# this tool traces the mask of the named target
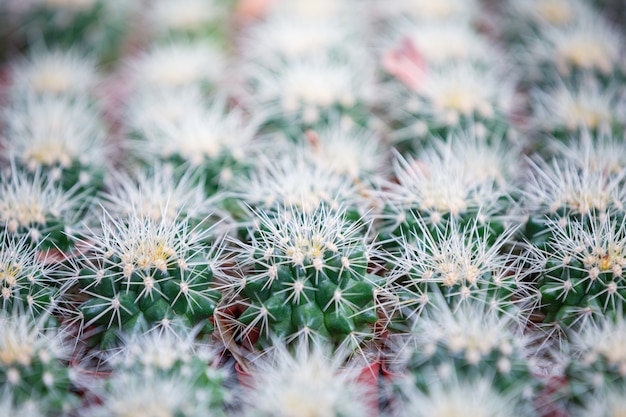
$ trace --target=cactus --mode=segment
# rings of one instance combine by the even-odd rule
[[[3,111],[4,133],[1,143],[7,156],[15,159],[18,166],[34,172],[38,169],[53,179],[61,182],[66,190],[79,184],[83,189],[101,186],[108,164],[108,158],[112,150],[111,145],[107,143],[106,134],[98,107],[91,100],[84,96],[73,98],[68,96],[34,95],[30,94],[12,103]]]
[[[524,281],[526,274],[531,273],[521,268],[527,258],[503,251],[505,246],[515,233],[516,227],[509,227],[492,242],[488,231],[483,230],[476,220],[467,224],[451,221],[442,227],[432,227],[422,219],[415,218],[416,231],[396,239],[399,249],[390,262],[394,269],[386,276],[389,294],[393,294],[389,309],[395,316],[399,326],[411,328],[422,313],[432,307],[433,297],[442,294],[446,302],[454,309],[466,303],[473,302],[484,303],[489,310],[501,315],[519,309],[526,314],[532,309],[536,299],[531,287]]]
[[[286,60],[310,56],[322,51],[330,55],[343,54],[355,43],[360,32],[359,18],[354,18],[354,11],[349,15],[334,15],[328,19],[323,19],[290,15],[280,10],[271,11],[266,19],[245,29],[242,35],[242,51],[245,55],[246,60],[257,62],[269,67],[278,65]],[[346,4],[341,4],[338,8],[344,8]]]
[[[187,218],[192,226],[203,224],[209,227],[216,225],[216,217],[224,219],[225,213],[216,213],[215,205],[220,199],[221,195],[217,195],[207,198],[202,176],[199,171],[190,169],[186,170],[181,174],[171,167],[157,163],[146,169],[140,170],[133,176],[123,173],[113,175],[107,191],[100,196],[104,210],[113,216],[130,216],[134,214],[151,218],[158,222],[163,218],[167,221],[174,221]]]
[[[591,152],[578,161],[560,158],[554,158],[548,162],[538,158],[530,159],[531,175],[526,184],[523,196],[524,210],[529,214],[523,232],[526,238],[535,246],[542,247],[553,237],[548,222],[561,222],[565,224],[572,220],[599,219],[606,217],[623,217],[626,195],[622,186],[626,170],[619,167],[612,167],[608,173],[604,164],[599,164],[597,158]],[[594,145],[588,144],[585,148],[590,149]]]
[[[17,102],[29,94],[44,95],[59,95],[71,97],[90,96],[94,94],[94,89],[101,79],[95,61],[91,56],[81,53],[74,49],[65,50],[61,49],[52,49],[40,51],[31,51],[27,57],[12,63],[10,67],[8,93],[11,102]]]
[[[533,127],[540,132],[547,133],[565,143],[580,135],[591,137],[619,136],[626,128],[626,102],[619,92],[617,81],[602,87],[595,78],[587,78],[575,84],[560,81],[556,85],[546,89],[537,88],[531,91],[531,105],[533,109],[532,122]]]
[[[549,231],[553,238],[549,241],[540,261],[545,264],[537,285],[542,295],[542,309],[546,316],[544,322],[565,328],[594,314],[603,314],[613,312],[623,307],[623,294],[626,289],[622,269],[626,263],[626,255],[623,250],[626,243],[626,229],[625,218],[617,219],[607,216],[601,219],[573,219],[566,222],[554,221],[548,222]]]
[[[569,342],[555,353],[565,378],[565,385],[555,393],[555,399],[565,402],[573,416],[576,408],[593,403],[593,399],[607,393],[623,391],[626,386],[623,381],[626,374],[626,352],[624,348],[626,340],[626,323],[621,310],[615,314],[610,313],[602,316],[595,316],[583,329],[568,332]]]
[[[418,51],[413,51],[415,63],[412,67],[405,63],[405,67],[388,67],[392,74],[408,85],[398,85],[392,98],[394,102],[400,100],[407,103],[400,114],[389,115],[396,123],[395,139],[399,141],[409,139],[414,141],[423,142],[431,136],[445,136],[456,129],[462,129],[473,132],[483,139],[494,133],[499,134],[516,135],[507,119],[513,110],[515,81],[510,75],[500,75],[498,67],[481,65],[470,61],[463,61],[447,66],[429,67],[427,71],[420,67]]]
[[[581,14],[576,22],[559,27],[549,26],[542,28],[539,36],[529,45],[526,60],[526,66],[531,66],[526,73],[535,77],[532,81],[542,84],[550,83],[558,76],[574,81],[578,81],[589,75],[604,83],[615,78],[623,81],[626,75],[626,63],[621,53],[624,47],[624,40],[618,29],[597,12]]]
[[[101,390],[102,403],[81,409],[78,415],[82,417],[121,417],[130,415],[138,417],[150,417],[160,415],[183,417],[195,417],[215,412],[219,416],[223,412],[219,409],[215,411],[210,409],[206,399],[198,396],[192,382],[183,376],[162,376],[147,378],[142,375],[128,372],[113,376],[108,382],[107,389]]]
[[[143,52],[127,62],[131,76],[131,82],[135,90],[140,92],[152,89],[174,89],[189,86],[196,86],[201,88],[205,91],[211,91],[218,85],[222,77],[225,64],[224,52],[213,43],[207,40],[173,40],[166,43],[152,45],[149,50]]]
[[[76,186],[65,192],[60,184],[43,175],[40,169],[36,169],[32,174],[19,170],[12,164],[9,172],[4,176],[0,177],[0,229],[7,238],[23,240],[26,245],[37,246],[39,250],[58,249],[62,251],[68,251],[73,247],[72,236],[79,232],[79,217],[84,214],[82,208],[85,198],[85,194],[79,191]]]
[[[597,13],[586,0],[531,0],[523,2],[507,1],[504,10],[506,23],[500,28],[502,37],[509,43],[515,45],[520,44],[527,45],[535,38],[542,35],[542,31],[546,28],[557,28],[571,26],[582,20],[586,16]]]
[[[367,385],[360,380],[357,368],[345,368],[342,355],[335,352],[331,355],[327,348],[316,346],[312,348],[306,343],[296,345],[293,353],[279,345],[266,356],[254,362],[256,366],[251,372],[251,382],[249,386],[244,386],[241,395],[243,405],[243,415],[247,417],[335,417],[377,416],[377,411],[368,399],[372,397],[376,398],[375,388]]]
[[[146,10],[149,29],[157,39],[177,38],[213,38],[217,40],[223,40],[228,33],[226,22],[228,18],[228,7],[223,1],[215,0],[185,0],[174,3],[167,0],[156,0],[151,5],[150,10]]]
[[[189,398],[198,402],[198,406],[202,406],[216,416],[224,415],[224,404],[230,400],[230,392],[225,385],[226,371],[217,367],[218,356],[215,348],[207,344],[199,343],[193,339],[197,336],[198,328],[191,332],[185,327],[177,328],[175,321],[169,327],[156,331],[140,334],[132,334],[121,349],[110,354],[107,361],[113,370],[113,377],[109,384],[108,390],[115,391],[114,385],[123,380],[125,375],[137,375],[148,381],[154,379],[155,385],[163,383],[166,387],[169,382],[176,382],[191,389]]]
[[[96,326],[104,330],[93,340],[105,348],[117,344],[119,332],[133,332],[138,326],[150,328],[157,325],[165,325],[176,317],[190,325],[202,324],[204,332],[210,333],[214,329],[210,319],[216,304],[222,296],[212,285],[214,275],[220,274],[219,261],[220,251],[218,243],[207,250],[203,244],[210,230],[190,227],[188,219],[167,220],[164,216],[159,221],[134,213],[130,216],[113,218],[105,212],[101,227],[103,231],[86,236],[86,242],[90,250],[79,258],[76,264],[80,292],[84,297],[78,308],[84,319],[84,327]]]
[[[131,16],[134,10],[133,5],[123,1],[115,0],[111,1],[97,0],[75,1],[60,1],[36,0],[26,4],[22,4],[7,8],[11,23],[18,21],[22,24],[14,28],[24,41],[30,41],[36,39],[49,46],[72,47],[79,45],[83,48],[94,51],[101,61],[105,62],[115,60],[119,54],[121,43],[128,30]]]
[[[238,200],[243,202],[250,207],[267,211],[272,211],[282,207],[296,206],[304,212],[311,212],[321,205],[325,205],[333,209],[339,208],[338,200],[350,213],[350,217],[357,217],[369,210],[367,198],[359,193],[360,189],[350,178],[322,165],[302,149],[297,148],[291,153],[280,154],[275,157],[260,155],[256,168],[250,172],[248,176],[240,178],[232,185],[232,195]]]
[[[129,123],[135,139],[131,145],[138,158],[149,165],[157,161],[175,167],[174,173],[180,178],[182,172],[189,169],[195,170],[197,180],[202,179],[207,193],[212,196],[219,190],[226,188],[238,177],[243,175],[252,165],[253,140],[259,124],[253,119],[246,119],[241,109],[228,109],[225,96],[220,96],[210,100],[204,100],[196,89],[188,88],[179,91],[140,94],[138,100],[133,107],[133,115]]]
[[[574,417],[603,417],[618,416],[626,412],[626,393],[624,389],[616,389],[598,393],[587,400],[589,401],[583,405],[573,410],[570,415]]]
[[[502,417],[514,415],[529,417],[538,415],[529,403],[523,399],[520,390],[515,387],[503,393],[494,388],[492,379],[488,376],[469,378],[458,377],[453,373],[443,380],[436,374],[426,375],[428,390],[424,392],[415,388],[410,380],[405,382],[402,386],[402,394],[396,402],[395,410],[390,414],[394,416],[404,416],[409,415],[421,417],[432,416],[447,416],[464,417],[483,416]]]
[[[27,237],[16,239],[5,231],[0,233],[0,312],[8,313],[20,308],[26,314],[35,319],[46,316],[52,319],[51,313],[72,313],[66,310],[60,305],[61,297],[68,287],[54,275],[58,272],[59,267],[39,252],[39,245],[31,245]]]
[[[389,361],[397,368],[394,372],[410,375],[418,388],[423,391],[428,391],[428,380],[426,376],[436,373],[445,379],[451,372],[461,378],[470,379],[477,376],[492,378],[492,388],[500,394],[512,389],[519,389],[528,400],[539,385],[532,374],[535,370],[530,347],[533,342],[532,338],[522,333],[524,322],[514,316],[493,314],[489,307],[479,303],[465,303],[453,311],[443,300],[437,298],[435,303],[438,308],[432,309],[419,319],[408,335],[401,337],[402,343],[394,343],[398,346]]]
[[[315,128],[328,122],[331,116],[338,114],[351,119],[358,126],[368,126],[369,115],[368,110],[373,100],[372,93],[374,82],[373,65],[364,65],[360,63],[367,58],[352,48],[351,53],[332,57],[321,54],[290,59],[276,67],[250,66],[246,72],[248,80],[248,92],[245,98],[246,106],[255,114],[265,115],[262,131],[274,132],[278,131],[295,140],[299,137],[302,130],[308,128]]]
[[[406,157],[396,154],[393,169],[397,183],[391,183],[386,185],[382,195],[387,204],[383,214],[383,236],[397,237],[401,235],[408,237],[413,233],[419,233],[419,228],[414,224],[423,218],[435,227],[445,227],[452,220],[466,225],[478,220],[478,224],[492,240],[497,238],[503,231],[509,220],[510,212],[513,207],[514,181],[517,175],[518,166],[513,150],[505,148],[506,144],[503,140],[492,144],[470,135],[466,136],[461,135],[444,140],[433,140],[433,144],[422,152],[419,158]]]
[[[235,324],[239,327],[240,338],[249,338],[256,331],[260,332],[259,346],[270,342],[273,336],[283,337],[288,343],[301,336],[314,339],[318,337],[333,343],[356,347],[365,339],[370,339],[376,335],[372,325],[378,321],[376,293],[378,277],[369,273],[369,264],[375,248],[367,241],[363,231],[365,219],[353,221],[347,219],[344,210],[333,211],[323,205],[310,212],[305,212],[296,207],[280,209],[275,213],[256,211],[258,227],[251,231],[251,243],[239,243],[237,260],[243,270],[241,278],[232,278],[230,285],[232,295],[240,297],[245,309]]]
[[[75,408],[79,402],[78,396],[70,391],[72,376],[68,367],[64,365],[69,359],[69,351],[62,338],[62,334],[44,327],[45,317],[35,320],[26,315],[16,313],[17,309],[12,313],[0,312],[0,382],[8,392],[9,401],[17,407],[23,406],[28,409],[27,404],[34,399],[36,406],[40,402],[46,406],[41,410],[43,415],[50,416],[58,416]]]

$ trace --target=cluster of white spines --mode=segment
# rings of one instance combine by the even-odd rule
[[[372,415],[373,412],[363,400],[364,396],[371,396],[371,388],[358,381],[358,369],[342,369],[341,356],[340,352],[333,355],[322,347],[316,345],[310,348],[305,344],[296,345],[294,354],[282,347],[273,350],[267,357],[263,357],[253,363],[255,367],[252,373],[255,377],[254,385],[244,391],[243,397],[244,405],[244,415],[252,417],[284,417],[365,416]]]
[[[52,169],[53,177],[60,178],[62,169],[70,168],[73,163],[78,162],[82,165],[100,167],[105,165],[107,155],[110,151],[110,145],[107,145],[105,132],[101,123],[99,114],[87,97],[72,98],[65,96],[36,96],[28,94],[23,100],[16,101],[4,110],[3,118],[6,123],[6,132],[2,141],[7,155],[11,156],[33,171],[39,166]],[[86,177],[85,182],[90,178]]]
[[[15,63],[11,68],[11,84],[9,92],[13,99],[20,101],[19,95],[31,93],[38,94],[63,95],[79,95],[93,91],[94,87],[98,84],[100,78],[94,60],[88,56],[84,56],[76,50],[68,50],[53,49],[33,52],[27,57]]]

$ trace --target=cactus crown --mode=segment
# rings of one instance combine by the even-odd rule
[[[251,244],[240,244],[238,259],[244,276],[231,282],[232,290],[245,298],[246,310],[238,321],[243,327],[244,336],[257,328],[266,341],[273,334],[287,338],[288,343],[300,335],[321,336],[337,343],[356,341],[362,336],[371,338],[373,331],[369,325],[377,321],[375,298],[375,278],[367,274],[374,247],[366,241],[362,223],[348,220],[343,209],[334,211],[323,205],[311,212],[304,212],[296,207],[281,209],[276,213],[258,212],[259,227],[251,232]]]
[[[215,244],[208,250],[203,246],[212,230],[190,226],[188,219],[168,220],[163,215],[159,221],[134,213],[130,216],[114,218],[105,212],[101,233],[92,233],[86,242],[90,249],[77,263],[79,285],[83,293],[89,295],[90,299],[81,304],[80,309],[85,318],[85,325],[100,325],[112,330],[104,336],[117,339],[116,328],[129,331],[138,326],[150,327],[156,324],[167,325],[175,316],[191,325],[203,321],[207,331],[212,331],[212,325],[208,320],[221,296],[212,286],[213,274],[220,274],[219,257],[221,245]]]

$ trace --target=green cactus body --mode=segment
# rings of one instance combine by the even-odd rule
[[[73,409],[79,404],[79,397],[71,391],[71,382],[69,368],[62,363],[68,360],[67,354],[64,350],[57,334],[44,328],[42,319],[34,320],[28,315],[7,314],[3,312],[0,316],[0,384],[8,390],[14,404],[24,404],[33,400],[46,404],[45,415],[56,416]]]
[[[55,279],[54,274],[56,267],[46,262],[40,254],[38,246],[32,247],[26,237],[17,240],[5,232],[0,233],[0,311],[8,313],[18,310],[27,312],[31,318],[36,319],[45,315],[51,317],[52,312],[57,312],[57,308],[65,287],[63,282]]]
[[[197,332],[189,331],[183,323],[179,322],[172,322],[169,327],[142,334],[132,334],[121,350],[112,354],[107,360],[114,370],[112,379],[108,383],[110,389],[115,389],[116,378],[123,379],[129,375],[139,375],[146,379],[165,384],[174,381],[191,389],[191,397],[201,406],[211,410],[217,416],[224,416],[223,411],[225,404],[230,398],[230,393],[225,386],[226,376],[225,370],[218,368],[216,364],[219,359],[211,346],[200,343],[194,340]],[[182,324],[182,328],[177,328]]]
[[[453,221],[444,228],[431,226],[423,220],[417,221],[418,229],[407,238],[403,237],[397,239],[398,255],[391,260],[394,267],[388,277],[388,288],[392,296],[391,309],[401,326],[411,328],[424,310],[428,310],[432,303],[434,297],[442,296],[452,308],[471,302],[483,304],[493,311],[508,314],[516,305],[523,311],[531,307],[536,301],[532,291],[524,281],[524,273],[520,264],[520,258],[503,250],[508,241],[514,234],[516,229],[509,227],[491,243],[490,235],[484,234],[476,222],[468,225],[462,225]]]
[[[409,336],[406,351],[399,351],[402,372],[410,374],[421,391],[428,391],[428,374],[437,373],[445,379],[450,373],[467,380],[478,377],[492,377],[492,388],[503,394],[514,388],[524,392],[528,399],[540,384],[532,375],[533,365],[526,350],[530,340],[517,330],[518,325],[511,316],[500,316],[491,312],[484,305],[468,303],[463,305],[459,310],[452,312],[445,304],[419,320]]]
[[[568,332],[569,340],[564,351],[555,353],[562,363],[566,384],[556,393],[568,406],[573,411],[575,407],[586,406],[596,396],[625,388],[624,379],[626,375],[626,352],[624,348],[626,340],[626,323],[621,311],[608,313],[591,318],[589,325],[577,330]]]
[[[383,213],[382,238],[391,238],[387,244],[394,245],[394,239],[403,236],[407,238],[418,237],[424,231],[436,236],[436,229],[446,229],[452,222],[465,226],[476,227],[481,237],[487,237],[492,245],[505,232],[513,205],[513,188],[511,184],[516,175],[517,160],[510,148],[506,147],[505,141],[488,142],[467,133],[444,139],[437,139],[417,157],[405,157],[396,155],[393,172],[398,182],[389,184],[385,197],[387,203]],[[421,225],[425,219],[429,223],[428,230],[423,230]]]
[[[242,248],[239,260],[244,268],[245,275],[237,292],[243,298],[246,309],[238,320],[243,329],[244,336],[255,328],[261,331],[261,345],[275,335],[282,337],[289,341],[300,335],[318,335],[338,344],[354,339],[374,337],[372,325],[378,320],[376,302],[377,277],[367,274],[372,248],[366,241],[362,233],[362,223],[346,220],[344,209],[336,212],[322,206],[313,212],[307,213],[294,208],[273,214],[259,212],[260,227],[254,231],[251,246]]]
[[[623,268],[626,263],[626,255],[623,251],[624,233],[624,220],[606,217],[601,220],[592,217],[583,219],[573,219],[568,222],[546,222],[552,237],[545,245],[545,266],[537,284],[542,296],[542,310],[546,316],[544,322],[558,325],[563,328],[571,326],[580,320],[593,314],[604,314],[623,309],[623,298],[626,293],[626,282],[624,278]]]
[[[105,346],[115,343],[120,332],[131,332],[137,328],[169,323],[172,319],[179,319],[191,326],[201,324],[205,333],[213,332],[213,325],[210,319],[221,296],[212,283],[215,272],[213,254],[205,251],[202,241],[204,232],[192,230],[186,220],[164,220],[156,221],[148,217],[132,215],[103,224],[104,234],[96,237],[91,252],[79,261],[78,283],[86,299],[79,306],[86,326],[96,326],[105,330],[98,339]]]

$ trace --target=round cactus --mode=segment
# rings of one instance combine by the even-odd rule
[[[32,246],[36,246],[41,250],[54,248],[63,251],[69,251],[73,246],[72,238],[78,231],[79,218],[83,213],[82,206],[85,200],[85,194],[79,191],[76,186],[65,192],[61,184],[50,179],[42,173],[41,169],[36,169],[32,174],[18,169],[12,164],[10,171],[0,177],[0,229],[6,237],[18,240],[23,240]]]
[[[66,190],[78,185],[83,188],[100,187],[108,165],[108,157],[111,153],[111,148],[106,139],[106,133],[99,110],[92,100],[84,96],[76,97],[48,95],[37,96],[29,94],[22,99],[12,102],[4,111],[3,118],[5,131],[1,142],[7,155],[14,159],[18,165],[32,172],[39,170],[62,183]]]
[[[252,140],[257,132],[258,122],[253,119],[246,120],[241,109],[228,109],[225,97],[217,97],[211,100],[205,100],[196,88],[191,87],[173,91],[163,90],[140,92],[131,107],[131,116],[128,122],[134,138],[132,145],[136,157],[149,165],[157,161],[175,167],[174,173],[180,176],[179,172],[190,168],[197,172],[197,178],[202,178],[207,193],[211,195],[232,183],[234,179],[244,174],[252,166],[251,150],[255,148]]]
[[[594,317],[583,329],[568,332],[570,342],[554,354],[559,360],[566,383],[556,394],[558,399],[565,402],[570,410],[574,410],[578,407],[591,403],[593,398],[612,391],[625,389],[624,379],[626,375],[626,322],[621,311],[616,314],[610,314]]]
[[[249,108],[255,113],[266,115],[262,130],[267,131],[278,131],[295,140],[303,129],[316,127],[326,123],[336,114],[348,117],[359,126],[368,126],[368,109],[373,100],[372,93],[374,81],[373,65],[363,65],[362,62],[368,60],[364,53],[358,53],[358,47],[350,50],[350,54],[345,54],[334,57],[320,54],[289,59],[276,66],[265,67],[255,64],[243,69],[248,75],[249,93],[245,99]]]
[[[254,362],[255,367],[250,371],[250,384],[242,388],[241,399],[243,406],[243,416],[250,417],[349,417],[363,416],[372,417],[377,415],[377,400],[372,406],[371,397],[377,399],[375,387],[369,386],[359,378],[359,368],[344,367],[344,357],[336,352],[332,354],[326,348],[315,345],[312,349],[306,342],[296,345],[293,353],[280,344],[265,356]]]
[[[478,225],[492,241],[500,235],[509,221],[514,189],[513,184],[519,164],[512,149],[507,149],[504,141],[489,143],[470,135],[461,135],[449,138],[445,141],[436,139],[418,158],[407,158],[397,155],[394,161],[393,170],[397,183],[391,183],[386,186],[382,196],[387,203],[383,216],[383,234],[389,234],[396,237],[403,235],[409,237],[411,233],[421,233],[417,224],[424,218],[435,227],[445,227],[451,221],[467,224],[478,221]]]
[[[403,80],[406,85],[398,86],[393,101],[400,100],[407,103],[404,111],[391,117],[397,121],[399,127],[394,134],[398,140],[419,139],[423,140],[433,136],[445,136],[459,128],[474,132],[481,138],[487,138],[493,133],[515,135],[508,119],[513,109],[515,81],[500,74],[496,66],[485,66],[469,61],[462,61],[452,65],[421,68],[425,63],[419,64],[421,58],[417,51],[413,51],[418,62],[410,67],[393,70],[395,76]],[[410,81],[402,79],[411,76]]]
[[[207,251],[204,245],[205,237],[210,231],[190,227],[187,219],[168,220],[162,217],[159,221],[135,213],[126,217],[113,218],[105,213],[101,232],[87,237],[90,250],[77,260],[79,290],[84,299],[78,307],[86,327],[94,325],[103,328],[104,332],[99,335],[103,348],[116,343],[120,331],[132,332],[137,326],[150,327],[159,324],[167,324],[176,317],[191,325],[202,324],[205,332],[212,332],[213,326],[210,320],[215,307],[221,296],[212,283],[215,274],[219,274],[219,249],[217,244]]]
[[[464,225],[452,220],[443,227],[432,227],[422,219],[416,219],[416,231],[397,239],[399,253],[395,255],[391,262],[394,268],[388,275],[389,294],[393,294],[389,309],[397,313],[400,324],[411,327],[419,315],[431,305],[435,297],[442,294],[448,304],[453,308],[468,302],[484,303],[490,310],[503,313],[512,309],[516,305],[525,312],[533,307],[536,299],[528,284],[524,283],[524,277],[528,273],[521,268],[525,258],[504,251],[504,247],[515,232],[515,227],[506,228],[493,242],[489,234],[475,221]]]
[[[28,57],[13,63],[10,68],[8,94],[11,102],[18,102],[28,95],[53,95],[70,97],[93,96],[94,90],[100,81],[100,76],[94,59],[75,50],[52,49],[48,51],[31,51]]]
[[[214,347],[195,341],[199,328],[189,332],[184,326],[179,328],[174,321],[169,327],[141,334],[137,333],[130,335],[122,348],[111,353],[107,360],[113,371],[113,376],[106,391],[117,391],[114,385],[125,379],[124,375],[138,375],[146,380],[167,386],[171,382],[178,382],[192,391],[189,398],[198,402],[198,406],[202,406],[211,411],[214,416],[225,415],[224,407],[226,402],[230,400],[230,394],[225,385],[226,371],[217,367],[218,358]],[[111,395],[111,392],[104,392],[104,396]]]
[[[63,292],[67,289],[67,285],[53,276],[58,267],[45,259],[47,257],[39,252],[39,245],[31,246],[26,236],[17,241],[5,231],[0,234],[0,312],[11,312],[17,309],[25,310],[31,318],[38,318],[44,316],[49,316],[54,312],[58,312],[63,308],[59,304]]]
[[[154,89],[174,89],[191,86],[195,86],[205,91],[212,91],[219,83],[222,77],[225,64],[225,53],[211,41],[204,39],[180,39],[161,44],[153,44],[150,49],[131,59],[127,64],[130,70],[132,84],[136,93],[140,93]]]
[[[623,37],[619,30],[611,25],[607,19],[595,10],[589,10],[589,12],[577,15],[578,19],[571,24],[560,26],[546,26],[528,47],[525,63],[526,67],[530,66],[526,72],[534,82],[545,83],[551,83],[556,76],[578,81],[585,76],[591,76],[601,81],[606,82],[617,76],[622,81],[626,74],[626,64],[621,53],[624,47]]]
[[[410,379],[401,385],[401,393],[393,408],[392,415],[397,416],[413,415],[422,417],[431,416],[445,416],[466,417],[481,416],[502,417],[514,415],[531,417],[537,415],[531,404],[523,398],[519,389],[515,387],[503,393],[494,388],[492,379],[488,376],[469,378],[470,379],[452,374],[442,380],[438,374],[430,374],[426,376],[428,387],[427,391],[418,390],[412,383]]]
[[[101,61],[109,61],[114,59],[118,56],[121,42],[128,30],[130,22],[129,18],[134,9],[134,5],[123,1],[88,0],[74,1],[58,1],[36,0],[25,4],[18,2],[8,2],[16,5],[8,5],[9,22],[13,24],[17,22],[21,23],[14,29],[27,41],[35,39],[48,46],[73,47],[80,46],[95,52]]]
[[[68,367],[63,365],[69,360],[69,353],[61,338],[61,334],[44,327],[45,319],[33,320],[30,316],[21,314],[0,312],[0,382],[8,391],[8,395],[15,406],[22,406],[26,408],[28,403],[33,399],[39,404],[45,405],[45,409],[41,410],[43,415],[56,416],[69,411],[76,407],[79,402],[78,396],[71,391],[72,376]]]
[[[428,381],[426,376],[436,373],[445,379],[451,372],[459,377],[468,378],[479,376],[492,377],[492,388],[501,394],[515,388],[524,393],[526,399],[530,399],[538,385],[532,374],[534,368],[530,348],[532,339],[522,333],[524,323],[514,316],[496,314],[483,304],[472,302],[463,304],[453,311],[440,299],[437,307],[418,319],[408,335],[400,337],[403,341],[392,345],[397,346],[390,359],[394,367],[394,372],[410,375],[420,390],[428,390]]]
[[[276,213],[257,212],[259,226],[251,232],[251,244],[241,243],[237,259],[242,269],[243,277],[234,279],[231,285],[233,294],[242,298],[239,302],[247,307],[238,319],[242,337],[247,337],[256,330],[261,334],[260,344],[268,342],[271,336],[276,335],[290,341],[299,336],[319,337],[338,344],[345,343],[351,346],[374,336],[373,324],[378,321],[376,293],[378,277],[367,273],[374,248],[367,241],[363,231],[364,224],[346,219],[344,210],[333,211],[323,205],[310,212],[304,212],[295,207],[280,210]]]
[[[524,193],[524,210],[529,214],[523,232],[525,236],[533,245],[542,248],[552,239],[554,230],[547,223],[561,222],[564,226],[571,221],[593,221],[607,217],[623,217],[626,197],[622,184],[626,175],[626,169],[617,166],[606,172],[606,166],[598,163],[597,158],[593,159],[593,154],[589,154],[582,159],[574,160],[555,158],[548,162],[538,158],[530,159],[531,171]]]
[[[560,141],[567,143],[572,140],[578,143],[577,136],[595,137],[599,135],[601,141],[603,136],[610,136],[614,134],[617,138],[626,128],[626,101],[619,91],[619,81],[609,82],[607,86],[600,85],[595,78],[587,78],[581,82],[569,83],[562,81],[549,88],[536,88],[530,92],[532,112],[531,122],[533,129],[543,133],[547,133]]]
[[[546,249],[538,259],[544,264],[541,275],[537,284],[542,296],[542,309],[546,316],[544,322],[562,327],[567,327],[593,314],[613,312],[624,307],[623,299],[626,289],[623,269],[626,264],[626,254],[624,250],[626,243],[626,226],[624,218],[620,220],[607,216],[602,219],[574,219],[567,221],[548,221],[549,232],[553,237],[547,244]]]

